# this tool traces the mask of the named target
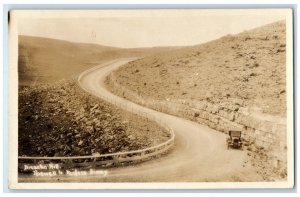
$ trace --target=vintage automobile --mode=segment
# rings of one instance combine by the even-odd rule
[[[233,130],[229,131],[229,137],[227,139],[227,149],[229,149],[231,147],[237,149],[242,149],[243,144],[242,141],[241,135],[241,131],[231,131]]]

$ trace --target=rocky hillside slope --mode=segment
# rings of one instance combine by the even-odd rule
[[[19,94],[19,114],[18,151],[20,156],[76,156],[111,153],[133,150],[149,147],[166,141],[170,136],[169,132],[164,129],[154,122],[120,109],[106,102],[88,94],[78,87],[76,82],[70,80],[56,83],[53,85],[45,85],[37,87],[24,88]]]
[[[235,35],[228,35],[216,40],[204,44],[184,48],[130,62],[108,76],[105,82],[111,91],[118,95],[150,108],[197,122],[208,126],[221,132],[227,133],[231,130],[237,130],[242,131],[242,138],[247,149],[252,152],[253,159],[252,164],[260,166],[263,177],[277,177],[276,180],[285,179],[287,175],[287,150],[294,147],[287,143],[286,104],[286,58],[285,21],[274,23]],[[267,173],[268,169],[272,173]]]
[[[172,100],[176,99],[181,100],[206,101],[213,104],[228,103],[235,105],[237,107],[247,107],[263,113],[279,116],[286,116],[286,76],[285,72],[286,66],[286,33],[284,20],[235,35],[228,35],[216,40],[203,44],[184,48],[147,57],[130,63],[122,67],[114,73],[117,83],[140,95],[145,98],[164,100]]]

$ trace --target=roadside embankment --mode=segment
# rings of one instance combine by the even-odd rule
[[[286,151],[287,147],[286,140],[286,120],[281,117],[263,114],[258,111],[254,111],[237,105],[230,102],[226,103],[220,103],[219,105],[213,104],[207,101],[180,100],[178,99],[158,100],[145,98],[117,83],[117,81],[113,71],[106,79],[106,83],[110,90],[116,94],[134,102],[152,109],[191,120],[208,126],[216,130],[226,133],[230,130],[241,130],[243,139],[245,139],[245,144],[248,150],[253,151],[253,165],[257,165],[267,171],[272,171],[282,178],[286,177],[287,163],[287,158]]]
[[[118,108],[107,102],[86,93],[78,86],[76,81],[71,80],[69,81],[63,81],[50,85],[40,85],[35,87],[23,88],[19,93],[19,130],[18,134],[19,142],[19,156],[77,156],[101,154],[135,150],[141,149],[153,146],[164,142],[170,138],[169,132],[155,122]]]

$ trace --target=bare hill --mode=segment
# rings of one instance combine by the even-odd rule
[[[109,60],[125,57],[140,56],[144,56],[153,54],[162,51],[171,50],[167,47],[163,48],[155,48],[129,49],[117,48],[92,44],[75,43],[59,40],[46,38],[26,36],[19,36],[19,59],[18,64],[20,85],[28,85],[52,82],[65,78],[69,78],[73,76],[76,76],[81,72],[90,67]]]
[[[224,102],[230,102],[239,106],[254,108],[264,113],[285,116],[286,108],[286,42],[286,31],[285,20],[274,23],[235,35],[228,35],[207,43],[184,48],[151,56],[129,63],[118,70],[115,74],[118,83],[135,92],[143,96],[143,97],[166,100],[171,99],[180,99],[205,100],[216,104]]]

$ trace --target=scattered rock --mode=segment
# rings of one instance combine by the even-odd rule
[[[286,92],[286,90],[281,90],[279,94],[287,93]]]
[[[167,139],[162,131],[165,131],[158,125],[138,116],[116,108],[115,106],[87,94],[78,87],[74,81],[65,81],[60,83],[35,87],[25,88],[19,93],[19,155],[36,156],[71,156],[88,155],[102,153],[126,151],[144,148],[161,143]],[[153,138],[159,139],[156,142],[152,141]]]

